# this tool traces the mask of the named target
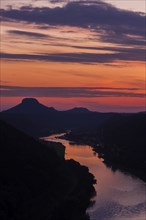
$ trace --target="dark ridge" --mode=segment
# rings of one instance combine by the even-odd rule
[[[24,98],[22,101],[23,104],[38,104],[39,103],[37,99],[33,98]]]
[[[36,99],[32,98],[26,98],[21,103],[14,107],[0,113],[0,119],[6,121],[19,129],[24,131],[29,134],[35,136],[46,136],[53,133],[64,132],[64,131],[72,129],[72,130],[81,129],[85,130],[86,129],[95,129],[105,120],[109,118],[113,114],[105,114],[94,112],[92,112],[85,108],[74,108],[70,110],[66,111],[58,111],[53,108],[49,108],[39,103]]]
[[[20,129],[31,135],[36,136],[46,136],[53,133],[64,132],[67,130],[93,130],[97,130],[101,124],[107,121],[111,118],[116,117],[116,115],[123,115],[116,113],[102,113],[89,111],[88,109],[80,107],[76,107],[72,109],[65,111],[58,111],[51,107],[50,108],[40,103],[34,98],[24,98],[21,103],[14,107],[0,113],[0,119],[6,121],[19,129]]]
[[[139,112],[139,114],[143,114],[146,115],[146,111],[141,111],[143,112]]]
[[[88,113],[92,112],[90,111],[86,108],[80,107],[77,107],[70,109],[65,112],[72,113]]]
[[[35,114],[36,111],[37,113],[37,110],[44,111],[42,110],[47,110],[58,111],[54,109],[56,108],[50,107],[48,107],[40,103],[39,102],[37,99],[33,98],[24,98],[21,103],[20,105],[19,103],[19,108],[21,105],[21,108],[29,108],[29,110],[33,109]],[[14,108],[16,108],[15,106]]]
[[[146,125],[146,114],[134,114],[132,115],[119,116],[114,119],[115,120],[110,120],[109,122],[104,124],[101,129],[100,136],[101,140],[103,144],[102,152],[104,155],[105,162],[110,166],[114,168],[114,169],[119,168],[123,170],[127,171],[139,177],[145,181],[146,181]]]
[[[38,100],[34,98],[24,98],[21,103],[17,105],[14,107],[2,112],[2,113],[4,112],[9,113],[26,114],[46,114],[48,112],[54,111],[54,112],[58,110],[56,110],[52,107],[48,107],[38,102]]]
[[[5,220],[27,220],[25,219],[34,220],[89,220],[86,210],[90,203],[90,199],[95,192],[93,185],[95,182],[93,175],[89,173],[87,168],[72,160],[66,161],[57,155],[55,151],[52,150],[54,146],[60,147],[63,145],[56,143],[49,143],[45,145],[41,143],[4,122],[0,121],[1,134],[0,139],[0,184],[0,219]]]

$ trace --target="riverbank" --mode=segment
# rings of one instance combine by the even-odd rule
[[[1,168],[0,173],[1,178],[0,185],[0,219],[9,219],[14,220],[19,219],[23,220],[27,219],[32,220],[41,220],[39,219],[48,220],[89,220],[89,217],[86,213],[87,208],[91,205],[91,199],[95,194],[94,184],[96,182],[93,175],[89,171],[87,167],[81,165],[77,162],[73,160],[66,160],[58,155],[53,149],[53,147],[50,147],[41,143],[29,136],[9,125],[4,122],[0,121],[1,131],[0,164]],[[52,145],[59,149],[60,144],[56,143],[52,143]]]
[[[98,155],[104,159],[104,163],[109,167],[114,170],[120,170],[123,172],[128,173],[132,175],[141,179],[146,182],[146,148],[144,145],[145,141],[144,140],[144,132],[140,131],[145,129],[143,127],[139,128],[137,127],[132,128],[135,129],[140,129],[139,133],[135,132],[135,136],[130,135],[130,131],[129,130],[129,134],[128,138],[127,138],[126,134],[122,131],[120,132],[118,128],[117,131],[113,130],[113,127],[110,131],[110,127],[107,131],[104,131],[104,137],[98,132],[71,132],[61,137],[77,144],[84,145],[90,145],[92,148],[94,152],[98,153]],[[126,141],[129,137],[130,141]],[[142,125],[144,122],[140,124]]]
[[[106,166],[110,167],[113,171],[120,170],[124,173],[126,173],[132,175],[133,177],[137,177],[146,182],[146,169],[144,165],[140,160],[142,160],[137,157],[138,158],[132,158],[133,155],[130,156],[125,154],[121,156],[119,156],[117,152],[113,150],[108,150],[107,152],[107,149],[109,146],[103,144],[102,146],[98,145],[99,146],[92,145],[93,150],[98,153],[101,158],[103,158],[104,161],[103,161],[106,165]],[[111,148],[112,148],[111,144],[110,147]]]
[[[65,157],[67,160],[72,158],[77,161],[81,164],[89,168],[89,171],[96,177],[97,183],[95,187],[97,194],[94,198],[95,203],[93,207],[89,208],[87,211],[89,215],[91,220],[101,219],[112,220],[110,219],[117,220],[145,220],[145,207],[146,203],[145,199],[145,188],[146,186],[144,182],[138,178],[134,178],[130,175],[124,173],[119,170],[114,171],[103,163],[103,159],[99,157],[99,155],[92,150],[91,146],[84,144],[76,144],[75,142],[69,141],[59,137],[63,134],[56,134],[44,138],[46,139],[44,140],[58,142],[63,144],[66,148],[66,152]]]

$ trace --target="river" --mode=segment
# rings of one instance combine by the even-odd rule
[[[63,134],[58,134],[43,138],[47,141],[59,142],[63,144],[66,148],[66,152],[65,156],[66,160],[71,158],[79,162],[79,163],[88,167],[90,172],[96,177],[97,183],[95,186],[97,194],[95,198],[95,205],[87,210],[90,216],[90,220],[146,220],[146,183],[139,179],[123,173],[118,170],[114,172],[103,163],[103,159],[99,158],[97,153],[93,152],[92,148],[87,145],[81,145],[71,144],[69,141],[58,138]]]

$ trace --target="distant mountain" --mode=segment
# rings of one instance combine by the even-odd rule
[[[14,107],[0,113],[0,118],[4,120],[25,132],[29,134],[34,136],[38,136],[45,135],[51,132],[51,130],[52,130],[56,129],[56,125],[58,120],[58,111],[56,110],[52,107],[47,107],[39,103],[36,99],[32,98],[24,98],[21,103]],[[59,125],[58,127],[58,131],[59,131]]]
[[[5,113],[22,114],[45,114],[49,112],[51,113],[56,111],[58,111],[53,108],[54,107],[49,107],[49,108],[44,105],[40,104],[37,100],[38,99],[30,98],[24,98],[21,103],[16,106],[5,111]]]
[[[143,112],[139,112],[139,114],[146,114],[146,111],[141,111]]]
[[[80,107],[76,107],[72,109],[65,111],[59,111],[55,109],[52,107],[48,107],[41,104],[35,99],[33,98],[24,98],[21,103],[14,107],[8,110],[4,111],[0,113],[0,119],[4,120],[10,123],[16,127],[34,136],[46,136],[52,133],[61,132],[63,132],[69,129],[70,130],[94,130],[98,128],[102,123],[117,115],[120,115],[117,113],[102,113],[89,111],[88,109]]]
[[[80,107],[77,107],[70,109],[65,112],[69,113],[82,114],[91,113],[91,111],[90,111],[86,108]]]

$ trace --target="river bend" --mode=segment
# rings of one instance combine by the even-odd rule
[[[77,161],[82,165],[88,166],[90,172],[96,177],[97,183],[95,186],[97,194],[95,198],[95,205],[87,210],[90,216],[90,220],[146,220],[146,183],[139,179],[123,173],[120,171],[113,171],[104,164],[102,159],[98,157],[98,154],[94,152],[90,146],[86,145],[80,145],[72,144],[67,140],[59,138],[62,134],[58,134],[43,138],[47,141],[59,142],[63,144],[66,148],[66,152],[65,156],[66,160],[71,158]]]

